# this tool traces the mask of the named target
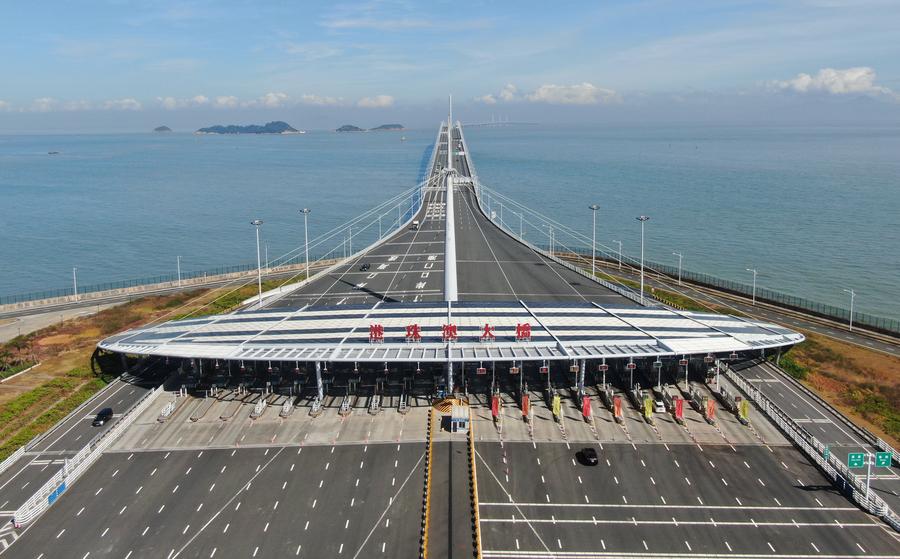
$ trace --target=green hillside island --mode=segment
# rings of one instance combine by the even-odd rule
[[[273,121],[263,125],[229,125],[225,126],[219,125],[199,129],[194,133],[199,134],[278,134],[282,135],[293,134],[304,134],[305,131],[295,129],[288,124],[282,121]]]
[[[354,132],[377,131],[400,131],[405,129],[402,124],[384,124],[368,130],[352,125],[346,124],[336,129],[336,132]]]

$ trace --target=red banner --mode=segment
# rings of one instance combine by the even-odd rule
[[[683,398],[678,397],[674,397],[675,411],[675,417],[679,420],[683,420],[684,402]]]
[[[522,414],[527,417],[529,413],[530,405],[530,398],[528,394],[523,394],[521,401]]]
[[[622,401],[621,396],[617,395],[613,398],[614,406],[614,416],[618,418],[622,418]]]
[[[711,399],[707,399],[707,419],[714,419],[715,417],[716,408],[715,404],[715,400]]]
[[[491,407],[492,411],[492,415],[495,419],[499,414],[500,404],[500,400],[499,396],[494,395],[496,396],[492,396],[492,402]]]
[[[582,407],[582,414],[585,419],[590,418],[591,414],[591,405],[589,396],[583,396]]]

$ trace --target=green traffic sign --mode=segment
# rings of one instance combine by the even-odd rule
[[[830,456],[830,449],[828,445],[826,445],[824,449],[823,456],[826,460],[828,460]]]
[[[848,458],[848,467],[853,468],[861,468],[865,466],[865,453],[849,453]]]
[[[892,458],[891,453],[887,452],[877,452],[875,455],[875,466],[882,468],[890,467]]]

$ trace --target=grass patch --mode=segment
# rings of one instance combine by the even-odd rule
[[[812,332],[804,332],[806,340],[792,349],[789,355],[782,355],[781,364],[783,369],[821,395],[824,399],[863,426],[879,435],[896,447],[900,439],[900,360],[891,356],[875,353],[867,349],[828,338]]]
[[[782,355],[782,356],[779,362],[781,368],[797,380],[806,380],[810,374],[810,369],[800,364],[790,355]],[[774,357],[770,358],[774,361]]]
[[[41,434],[48,430],[106,385],[101,379],[94,379],[82,385],[75,391],[59,401],[49,409],[40,414],[29,423],[6,439],[0,447],[0,461],[5,459],[19,448]]]
[[[91,316],[68,320],[27,335],[18,337],[0,346],[0,376],[12,375],[36,362],[42,363],[32,371],[16,379],[15,386],[3,385],[0,389],[0,460],[50,428],[120,374],[122,366],[118,355],[100,355],[90,368],[93,353],[99,340],[107,336],[157,320],[170,320],[178,312],[182,317],[224,313],[235,309],[245,300],[257,294],[257,285],[253,283],[229,293],[230,288],[200,289],[177,294],[149,296],[106,309]],[[263,282],[263,290],[273,289],[283,284],[283,279]]]
[[[25,361],[27,362],[22,362],[4,369],[0,370],[0,379],[8,378],[18,373],[27,369],[36,363],[29,361]]]
[[[218,314],[223,314],[237,309],[241,304],[244,301],[258,295],[258,285],[254,283],[242,287],[231,292],[225,292],[217,295],[215,299],[210,301],[201,308],[196,308],[192,310],[178,314],[172,319],[194,318]],[[267,280],[262,283],[262,288],[263,292],[277,288],[284,284],[284,280]]]

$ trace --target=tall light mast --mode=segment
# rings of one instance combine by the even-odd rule
[[[454,302],[458,301],[457,283],[454,206],[453,152],[452,95],[449,100],[449,107],[447,125],[447,154],[445,204],[446,213],[445,226],[445,260],[444,264],[445,294],[445,301]]]

